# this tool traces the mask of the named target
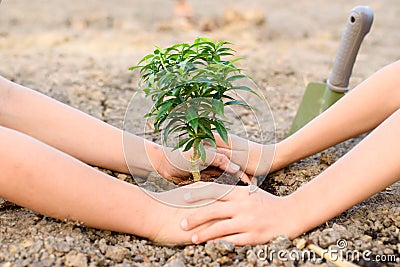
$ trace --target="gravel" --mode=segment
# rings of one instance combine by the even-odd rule
[[[137,5],[133,15],[127,11],[126,6],[132,6],[132,1],[122,0],[99,4],[94,1],[84,1],[78,5],[66,5],[64,1],[44,1],[40,6],[33,1],[16,1],[4,1],[0,6],[0,23],[7,26],[0,29],[0,74],[19,83],[29,86],[118,127],[122,127],[125,110],[135,88],[135,74],[127,71],[128,67],[134,64],[156,44],[161,46],[183,40],[192,40],[193,36],[202,35],[233,41],[235,47],[247,60],[242,63],[266,95],[275,118],[277,140],[282,139],[288,130],[304,90],[304,82],[311,80],[322,81],[328,74],[344,22],[342,17],[355,3],[343,0],[327,5],[325,1],[305,1],[292,9],[282,9],[281,1],[239,1],[238,6],[264,6],[266,25],[245,24],[222,26],[215,22],[211,32],[198,32],[197,27],[185,32],[168,25],[161,28],[159,23],[168,23],[168,1],[134,1]],[[372,255],[395,255],[396,262],[370,262],[360,259],[353,262],[363,266],[400,266],[400,183],[396,184],[355,206],[337,217],[293,240],[280,236],[263,245],[239,247],[225,241],[209,242],[204,244],[172,247],[161,246],[136,236],[88,228],[73,222],[59,221],[33,212],[0,199],[0,267],[23,266],[240,266],[333,266],[324,260],[312,261],[306,258],[284,262],[260,257],[266,248],[294,253],[305,252],[310,242],[324,248],[334,249],[340,239],[347,244],[344,251],[370,251]],[[396,0],[384,0],[378,4],[371,2],[376,10],[376,23],[361,52],[353,76],[352,85],[362,80],[378,68],[398,58],[398,44],[400,37],[397,24],[400,7]],[[279,196],[289,194],[327,168],[361,140],[362,136],[345,142],[274,173],[260,187]],[[212,19],[229,1],[206,1],[197,15]],[[101,170],[122,180],[134,183],[132,177],[107,170]],[[149,8],[150,3],[161,7],[157,9]],[[156,21],[158,15],[162,22]]]

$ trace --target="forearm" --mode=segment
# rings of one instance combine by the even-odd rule
[[[80,111],[41,94],[0,77],[0,125],[25,133],[85,162],[92,165],[99,166],[122,172],[129,172],[125,162],[123,144],[123,132],[118,129]],[[152,169],[151,165],[147,157],[137,156],[140,155],[146,155],[145,142],[143,139],[131,134],[124,134],[124,140],[132,146],[136,156],[134,161],[130,162],[132,171],[137,175],[146,176]],[[146,141],[148,153],[153,153],[158,147],[154,144]]]
[[[0,196],[42,214],[61,219],[69,219],[82,222],[86,225],[98,228],[135,234],[148,237],[153,229],[149,228],[153,220],[149,211],[155,206],[155,202],[140,189],[134,186],[111,177],[90,167],[79,161],[34,139],[22,134],[6,128],[0,127],[0,170]]]
[[[301,223],[299,223],[300,233],[319,225],[385,188],[400,179],[400,143],[398,139],[400,135],[400,111],[397,111],[367,137],[357,146],[342,158],[316,178],[300,188],[290,196],[294,201],[296,209],[301,217]]]
[[[281,168],[300,159],[316,153],[338,143],[373,129],[388,117],[400,107],[400,60],[384,68],[377,72],[350,92],[330,108],[294,134],[281,142],[277,144],[276,155],[276,161],[273,166],[273,170]]]

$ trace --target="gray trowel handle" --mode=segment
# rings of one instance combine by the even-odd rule
[[[337,92],[346,92],[348,89],[349,81],[357,54],[361,45],[363,39],[370,29],[373,21],[373,11],[367,6],[360,6],[353,8],[348,17],[347,23],[338,50],[334,63],[332,71],[327,82],[328,88]]]

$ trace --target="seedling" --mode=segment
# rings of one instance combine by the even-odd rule
[[[200,181],[199,163],[200,158],[204,164],[206,160],[206,150],[204,146],[206,143],[216,148],[216,142],[213,134],[214,130],[220,135],[224,142],[228,144],[228,132],[225,124],[228,122],[225,116],[225,107],[232,105],[249,106],[246,102],[236,99],[236,90],[242,90],[257,94],[251,88],[241,85],[236,85],[238,80],[250,78],[240,72],[242,71],[234,65],[240,58],[228,60],[224,57],[233,57],[234,51],[228,42],[214,42],[206,38],[197,38],[193,44],[179,43],[163,49],[158,47],[150,54],[141,59],[138,64],[130,68],[129,70],[140,69],[139,87],[144,91],[146,97],[150,97],[153,103],[152,109],[144,116],[154,119],[153,125],[156,132],[162,131],[163,143],[173,134],[177,134],[179,140],[172,149],[181,148],[185,151],[194,150],[190,159],[192,168],[193,181]]]

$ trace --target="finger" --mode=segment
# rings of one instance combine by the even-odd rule
[[[233,151],[231,149],[227,148],[218,147],[216,150],[216,152],[224,155],[228,157],[229,158],[231,158],[233,153]]]
[[[225,239],[224,237],[240,233],[241,230],[237,223],[235,219],[226,219],[217,222],[203,229],[198,231],[193,234],[191,239],[194,244],[199,244],[205,242],[209,240],[220,239]]]
[[[252,182],[250,177],[244,172],[240,170],[236,173],[235,172],[235,176],[245,183],[247,184],[251,184],[251,182]]]
[[[249,151],[237,150],[232,150],[224,148],[218,148],[216,149],[217,153],[222,154],[226,156],[235,164],[239,165],[242,168],[240,169],[246,170],[249,166]]]
[[[207,153],[206,157],[206,161],[207,165],[210,165],[215,166],[230,173],[236,173],[241,168],[238,165],[230,161],[230,160],[226,155],[219,153],[216,152],[210,149],[209,149],[205,152]]]
[[[227,208],[230,206],[223,202],[219,202],[197,209],[196,212],[181,221],[181,229],[188,231],[208,222],[220,219],[228,219],[232,217],[232,210]]]
[[[214,136],[216,141],[217,147],[230,149],[231,150],[236,150],[245,151],[249,150],[249,145],[255,142],[250,141],[246,139],[233,134],[228,134],[228,144],[225,143],[220,136],[216,133],[214,133]]]

